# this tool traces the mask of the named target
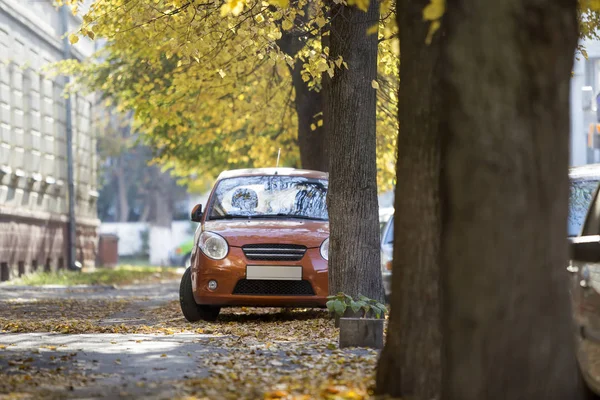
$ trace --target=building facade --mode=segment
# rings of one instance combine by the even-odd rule
[[[571,150],[570,165],[575,166],[600,162],[600,45],[600,41],[581,41],[588,56],[587,58],[581,54],[577,54],[574,61],[573,74],[571,81],[570,101],[571,115]]]
[[[62,35],[66,27],[60,16],[60,10],[53,6],[52,0],[0,0],[0,282],[37,270],[56,270],[67,266],[68,200],[66,102],[63,92],[65,85],[64,77],[47,75],[43,67],[64,58]],[[97,167],[96,142],[93,114],[94,97],[78,95],[71,95],[72,145],[76,209],[76,259],[84,265],[92,264],[95,259],[98,222],[96,209],[97,191]],[[70,49],[72,57],[80,59],[94,53],[94,43],[83,39]],[[74,31],[79,24],[78,17],[68,14],[68,31]]]

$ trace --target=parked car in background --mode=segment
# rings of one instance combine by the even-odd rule
[[[600,164],[571,168],[570,175],[571,182],[570,191],[568,234],[571,240],[571,261],[567,268],[570,274],[570,290],[575,328],[575,338],[577,346],[577,359],[581,376],[586,385],[588,398],[596,398],[600,393],[600,235],[600,199],[597,188],[600,181]]]
[[[393,208],[392,212],[389,216],[381,232],[381,268],[382,276],[386,299],[389,299],[391,292],[392,265],[393,253],[394,225],[394,219]]]
[[[387,224],[391,216],[392,217],[394,213],[394,208],[392,207],[380,207],[379,211],[380,230],[383,235],[383,231]]]
[[[568,226],[568,236],[571,237],[578,235],[582,227],[595,190],[600,180],[600,164],[571,168],[570,173],[570,192]],[[394,208],[389,208],[380,213],[380,221],[387,221],[382,225],[381,238],[381,268],[386,298],[391,294],[391,285],[394,231]]]
[[[329,227],[326,200],[328,185],[328,174],[322,172],[284,168],[238,170],[223,172],[217,179],[204,212],[201,205],[197,205],[192,212],[192,220],[200,223],[196,231],[191,256],[191,264],[182,277],[180,288],[180,305],[185,318],[190,321],[215,320],[223,306],[310,307],[324,307],[328,297],[328,269]]]
[[[169,264],[172,266],[178,266],[187,267],[190,265],[192,248],[194,247],[194,240],[195,239],[191,238],[185,241],[169,252]]]

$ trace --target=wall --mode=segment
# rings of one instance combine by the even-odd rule
[[[193,237],[193,231],[190,231],[191,221],[173,221],[170,228],[166,228],[154,226],[148,223],[131,222],[125,223],[102,223],[99,228],[100,234],[105,233],[116,234],[119,238],[118,250],[119,256],[134,256],[141,253],[143,245],[142,238],[142,232],[147,230],[149,239],[149,262],[153,265],[167,265],[169,262],[168,257],[170,251],[183,242]]]
[[[58,259],[65,259],[62,235],[66,234],[68,206],[67,197],[66,132],[66,102],[63,96],[64,78],[50,76],[42,69],[45,65],[63,59],[59,11],[50,0],[0,0],[0,232],[18,231],[21,238],[17,247],[8,245],[6,233],[0,237],[0,262],[10,266],[10,278],[20,274],[18,264],[26,264],[25,270],[50,260],[50,265],[59,264]],[[98,224],[96,209],[97,191],[97,169],[96,140],[93,123],[93,96],[72,95],[73,146],[77,226],[77,259],[85,264],[93,264],[95,257],[96,228]],[[94,45],[87,39],[82,39],[73,50],[73,56],[80,59],[93,53]],[[53,232],[61,237],[55,239],[61,243],[57,250],[41,251],[48,239],[34,239],[49,235],[41,232]],[[69,26],[72,31],[79,23],[79,17],[70,15]],[[28,237],[41,247],[24,246]]]
[[[595,97],[600,91],[600,41],[581,41],[580,44],[584,46],[588,56],[587,60],[582,54],[576,54],[574,62],[570,88],[570,114],[571,118],[570,141],[570,166],[576,166],[600,162],[600,149],[588,147],[588,131],[591,124],[597,123]],[[600,147],[600,137],[596,137],[596,141]]]

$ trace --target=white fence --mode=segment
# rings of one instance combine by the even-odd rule
[[[123,223],[102,223],[99,228],[99,234],[107,233],[114,234],[119,237],[118,250],[119,256],[133,256],[144,253],[144,241],[148,247],[149,259],[150,264],[155,265],[167,265],[169,252],[183,242],[193,237],[193,230],[195,225],[189,221],[173,221],[170,228],[154,226],[148,223],[133,222]]]

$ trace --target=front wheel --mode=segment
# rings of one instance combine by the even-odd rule
[[[211,322],[216,320],[220,311],[220,307],[202,305],[198,305],[195,301],[193,295],[191,279],[191,268],[188,266],[182,277],[180,285],[180,304],[183,315],[190,322],[196,322],[202,320]]]

